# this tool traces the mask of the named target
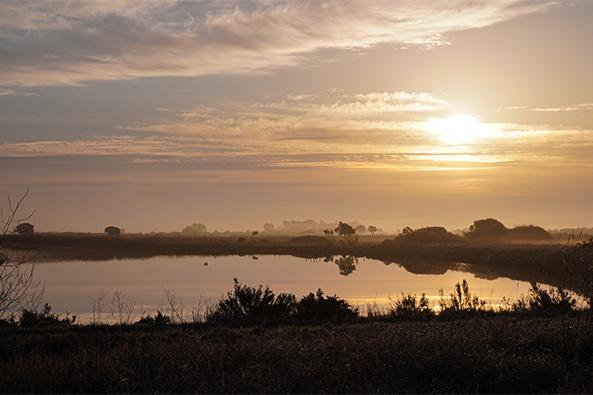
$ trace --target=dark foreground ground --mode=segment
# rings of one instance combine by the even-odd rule
[[[50,329],[0,328],[0,393],[97,392],[231,393],[240,392],[292,393],[445,392],[479,393],[522,392],[593,392],[593,330],[583,313],[575,313],[568,317],[539,317],[507,315],[471,319],[381,323],[376,322],[341,325],[228,328],[201,326],[134,327],[130,326],[108,327],[77,326]]]

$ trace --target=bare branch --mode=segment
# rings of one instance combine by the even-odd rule
[[[10,318],[17,310],[25,308],[33,308],[39,305],[43,295],[44,290],[38,282],[34,282],[34,264],[31,263],[35,256],[29,257],[25,254],[19,259],[15,259],[14,254],[9,254],[2,251],[4,248],[4,243],[13,223],[18,222],[17,217],[19,210],[30,192],[28,188],[15,203],[11,198],[9,194],[8,201],[9,210],[5,217],[4,209],[1,213],[0,258],[0,320]],[[24,218],[30,218],[34,213]]]

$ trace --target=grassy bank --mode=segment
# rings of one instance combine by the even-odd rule
[[[506,315],[457,320],[403,321],[388,323],[375,322],[338,325],[231,328],[202,326],[145,326],[75,327],[36,329],[0,329],[0,392],[205,392],[209,393],[252,392],[424,392],[593,392],[593,333],[580,312],[566,317],[541,317]]]

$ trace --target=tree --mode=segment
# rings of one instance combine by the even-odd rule
[[[508,237],[515,240],[538,241],[547,241],[552,239],[550,233],[541,227],[532,225],[523,225],[521,226],[517,226],[509,230]]]
[[[403,232],[398,238],[407,242],[420,243],[436,243],[457,242],[461,241],[460,237],[447,231],[444,227],[436,226],[428,227],[420,228],[415,230]]]
[[[359,225],[355,227],[355,232],[358,234],[363,234],[367,232],[367,228],[363,225]]]
[[[411,227],[407,226],[403,228],[401,233],[405,236],[410,234],[414,231],[413,230]]]
[[[371,235],[375,235],[373,234],[378,230],[376,226],[370,225],[369,225],[367,229],[370,234],[371,232]]]
[[[323,232],[326,237],[328,237],[333,234],[333,231],[327,229],[326,228]]]
[[[256,236],[260,233],[257,231],[252,231],[251,233],[252,237],[252,241],[256,240],[255,239],[255,235]]]
[[[201,223],[194,223],[191,225],[184,227],[181,232],[183,235],[187,235],[190,236],[202,234],[207,232],[207,226]]]
[[[339,235],[349,239],[350,238],[356,233],[355,229],[350,225],[346,223],[340,221],[338,225],[335,229],[335,232]]]
[[[30,234],[34,233],[34,225],[28,222],[24,222],[17,225],[14,230],[16,233],[23,234]]]
[[[104,231],[107,235],[112,237],[116,237],[121,235],[121,230],[119,227],[113,226],[107,226],[104,230]]]
[[[493,218],[487,218],[474,221],[472,225],[470,226],[469,231],[465,233],[465,237],[475,239],[499,239],[505,237],[509,231],[503,223]]]
[[[21,256],[18,260],[13,259],[14,255],[10,255],[3,252],[4,245],[7,235],[14,223],[21,223],[27,220],[33,216],[34,212],[23,218],[18,218],[19,211],[29,192],[28,188],[25,193],[14,203],[8,196],[8,212],[0,211],[0,320],[4,320],[10,318],[15,311],[24,309],[33,310],[39,306],[43,295],[43,290],[39,285],[33,281],[33,277],[34,265],[25,266],[33,257]]]

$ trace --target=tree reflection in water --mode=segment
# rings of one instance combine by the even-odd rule
[[[346,276],[350,274],[356,270],[356,265],[358,262],[358,258],[351,255],[344,255],[337,258],[333,261],[339,267],[339,271],[340,275]]]

